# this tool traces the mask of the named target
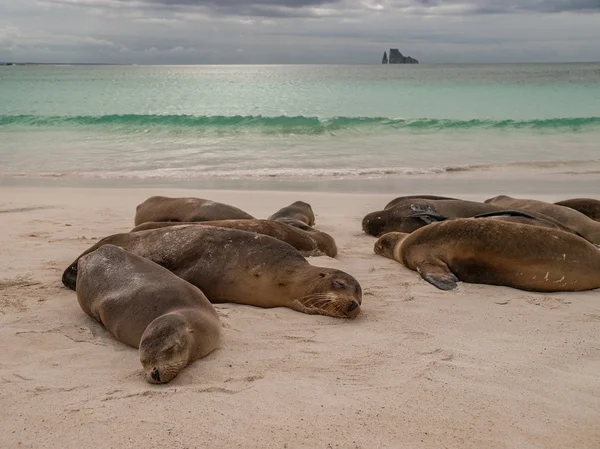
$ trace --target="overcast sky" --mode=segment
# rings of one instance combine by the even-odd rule
[[[379,63],[384,51],[392,47],[425,63],[470,62],[497,62],[600,61],[600,0],[262,0],[0,0],[0,61],[63,62],[105,62],[151,64],[304,63]]]

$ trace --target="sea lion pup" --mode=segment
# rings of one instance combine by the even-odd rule
[[[107,244],[79,258],[77,268],[77,299],[83,311],[101,324],[118,340],[132,347],[139,348],[140,360],[144,368],[147,381],[151,383],[167,383],[177,376],[186,365],[209,354],[220,345],[220,320],[213,306],[199,289],[154,262],[126,251],[116,246]]]
[[[410,196],[406,196],[398,197],[388,203],[384,208],[384,210],[394,207],[397,203],[402,202],[406,200],[420,199],[435,200],[460,200],[455,198],[431,195],[412,195]]]
[[[181,225],[157,229],[112,235],[101,240],[81,255],[86,254],[106,244],[112,244],[158,263],[183,279],[198,287],[212,303],[237,303],[267,308],[276,307],[286,307],[309,314],[320,314],[343,318],[355,318],[359,313],[362,300],[362,290],[357,280],[349,274],[336,269],[313,266],[292,246],[273,237],[235,229],[196,225]],[[69,288],[76,289],[77,260],[64,271],[63,282]]]
[[[578,211],[583,214],[587,216],[591,219],[596,221],[600,221],[600,200],[588,198],[577,198],[575,199],[570,199],[554,203],[555,204],[571,208]]]
[[[470,219],[466,218],[433,223],[410,234],[394,232],[386,234],[377,240],[374,246],[375,253],[398,261],[408,268],[419,272],[423,279],[442,290],[455,290],[458,281],[505,286],[531,291],[545,292],[590,290],[600,287],[600,251],[586,240],[573,234],[554,229],[547,229],[542,232],[535,226],[489,219]]]
[[[593,220],[582,213],[568,207],[536,200],[528,199],[518,199],[503,195],[485,200],[486,204],[540,213],[555,219],[571,230],[592,243],[597,245],[600,244],[600,223]]]
[[[260,234],[268,235],[291,245],[299,251],[304,257],[326,255],[334,258],[337,254],[337,247],[334,239],[328,234],[313,229],[309,232],[303,231],[297,227],[288,225],[277,221],[263,220],[252,220],[231,220],[209,221],[193,223],[165,222],[147,222],[133,228],[131,232],[181,225],[193,225],[216,226],[227,228],[243,230]]]
[[[164,221],[185,222],[193,222],[217,220],[238,219],[253,219],[254,217],[239,209],[233,206],[204,199],[190,197],[178,198],[173,198],[161,196],[154,196],[149,198],[137,206],[134,224],[137,226],[142,223],[151,221],[160,222]]]
[[[302,228],[301,224],[311,227],[315,225],[315,216],[310,204],[302,201],[297,201],[281,209],[269,217],[268,220],[279,221],[293,226],[297,226]]]
[[[392,231],[410,233],[430,223],[434,214],[448,218],[468,218],[479,214],[498,211],[506,208],[484,203],[461,200],[443,200],[413,199],[409,198],[398,202],[391,208],[367,214],[362,220],[362,228],[365,233],[377,237]],[[418,211],[427,211],[425,215],[420,216],[413,214]]]

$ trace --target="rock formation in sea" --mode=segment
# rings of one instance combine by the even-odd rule
[[[384,51],[382,62],[382,64],[387,64],[388,62],[387,53],[388,52]]]
[[[419,64],[418,60],[409,56],[405,56],[397,49],[390,49],[389,55],[389,64]],[[384,51],[384,58],[382,63],[388,63],[388,61]]]

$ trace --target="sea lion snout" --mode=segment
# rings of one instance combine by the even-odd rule
[[[357,301],[353,301],[348,305],[347,310],[349,312],[351,312],[355,310],[359,305]]]
[[[380,213],[377,212],[366,215],[363,219],[362,222],[362,229],[366,234],[374,236],[378,236],[382,234],[384,224]]]
[[[161,382],[160,378],[160,374],[158,370],[158,368],[154,367],[151,373],[151,378],[157,382]]]

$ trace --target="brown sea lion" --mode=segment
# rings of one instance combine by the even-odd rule
[[[557,202],[555,204],[571,208],[578,211],[583,214],[587,216],[591,219],[596,221],[600,221],[600,200],[588,198],[576,198]]]
[[[281,209],[269,217],[268,220],[280,221],[281,222],[302,228],[301,224],[311,227],[315,225],[315,216],[310,204],[302,201],[297,201]]]
[[[268,308],[273,307],[286,307],[309,314],[321,314],[335,317],[354,318],[359,314],[363,291],[355,278],[341,270],[312,266],[293,246],[269,236],[239,230],[208,226],[190,225],[181,225],[151,230],[111,235],[101,240],[81,255],[107,244],[112,244],[158,263],[199,288],[213,304],[230,302]],[[64,271],[63,284],[73,290],[76,286],[77,260]]]
[[[448,197],[432,195],[412,195],[406,196],[398,197],[388,203],[383,209],[389,209],[393,207],[397,204],[406,200],[422,199],[429,200],[453,200],[460,201],[459,199]]]
[[[239,209],[233,206],[204,199],[190,197],[180,198],[173,198],[161,196],[152,196],[136,207],[135,225],[150,221],[159,222],[173,221],[174,222],[195,222],[216,220],[239,219],[253,219],[254,217]]]
[[[486,204],[508,208],[515,208],[521,210],[540,213],[555,219],[571,230],[592,243],[596,244],[600,244],[600,223],[593,220],[582,213],[568,207],[536,200],[528,199],[518,199],[503,195],[485,200]]]
[[[334,258],[337,254],[337,247],[334,239],[328,234],[313,229],[308,232],[281,222],[268,220],[254,220],[230,220],[210,221],[186,223],[172,222],[146,222],[133,228],[131,232],[135,232],[140,231],[187,224],[192,225],[217,226],[227,228],[243,230],[271,236],[291,245],[299,251],[304,257],[326,255]]]
[[[564,226],[559,222],[549,217],[544,216],[541,214],[536,214],[529,212],[514,210],[499,210],[501,211],[491,212],[475,215],[473,219],[491,219],[526,224],[541,227],[561,230],[567,232],[572,232],[571,230]],[[420,212],[416,211],[413,215],[425,219],[429,218],[431,223],[448,220],[453,220],[456,218],[449,218],[441,216],[435,212],[431,213],[424,211]]]
[[[145,371],[147,381],[151,383],[165,383],[174,379],[186,365],[209,354],[220,345],[220,321],[214,307],[198,288],[178,277],[166,269],[149,260],[126,251],[108,243],[78,259],[76,289],[78,302],[85,313],[100,323],[118,340],[128,345],[139,349],[140,359]]]
[[[565,232],[574,233],[558,221],[540,214],[534,214],[534,213],[515,210],[502,210],[495,212],[491,212],[474,216],[473,218],[485,218],[518,223],[553,229],[557,229]]]
[[[408,268],[419,272],[424,280],[443,290],[451,290],[457,288],[457,281],[506,286],[529,291],[547,292],[566,291],[579,291],[600,288],[600,251],[586,240],[573,234],[554,229],[547,229],[542,232],[535,226],[488,219],[472,219],[466,218],[433,223],[410,234],[394,232],[386,234],[377,240],[374,247],[375,253],[398,261]]]
[[[436,214],[441,217],[452,218],[468,218],[479,214],[498,211],[506,208],[477,202],[461,200],[445,200],[409,199],[397,202],[392,208],[367,214],[362,221],[362,228],[365,233],[378,237],[388,232],[412,232],[430,223],[432,217]],[[426,212],[421,215],[415,213]]]

